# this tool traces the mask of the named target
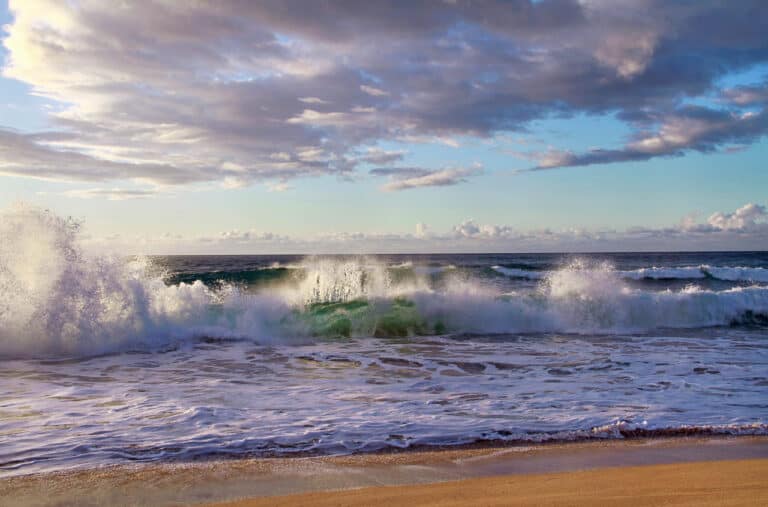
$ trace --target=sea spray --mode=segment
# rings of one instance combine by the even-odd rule
[[[165,345],[182,339],[209,334],[256,336],[266,320],[252,315],[254,309],[271,310],[267,301],[255,306],[231,287],[215,293],[200,282],[167,286],[160,275],[150,275],[146,257],[128,260],[115,257],[85,255],[79,241],[80,225],[75,221],[57,216],[49,211],[24,205],[18,205],[0,216],[0,357],[92,355],[113,351]]]

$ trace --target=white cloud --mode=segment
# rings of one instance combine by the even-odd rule
[[[459,238],[476,239],[507,239],[516,237],[517,235],[512,227],[508,226],[490,225],[478,225],[474,220],[470,219],[463,222],[453,227],[452,231],[453,235]]]
[[[718,212],[711,215],[707,221],[709,225],[720,230],[748,230],[753,229],[759,225],[766,225],[765,223],[768,218],[768,214],[765,206],[752,203],[748,203],[732,213],[728,213]]]

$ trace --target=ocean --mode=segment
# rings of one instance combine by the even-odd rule
[[[126,463],[180,461],[233,457],[323,455],[482,442],[528,443],[699,434],[768,434],[768,252],[699,253],[527,254],[442,255],[97,257],[81,252],[75,228],[51,218],[32,244],[4,242],[0,256],[0,476]]]

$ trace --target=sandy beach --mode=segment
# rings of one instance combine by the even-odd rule
[[[748,505],[766,504],[768,489],[764,479],[768,466],[768,437],[727,438],[642,439],[529,446],[457,448],[433,450],[300,458],[249,459],[105,467],[0,478],[0,504],[7,506],[114,505],[229,505],[233,506],[292,505],[542,505],[619,503],[630,505]]]
[[[662,505],[690,506],[741,505],[765,505],[768,501],[768,486],[764,480],[768,469],[768,459],[757,460],[721,461],[635,467],[613,467],[586,471],[529,475],[512,475],[415,486],[395,486],[250,499],[215,505],[221,507],[303,506],[328,507],[367,505],[453,506],[474,505],[494,506],[587,505],[616,505],[639,506]]]

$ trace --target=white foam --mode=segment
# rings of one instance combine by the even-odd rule
[[[550,336],[494,340],[413,339],[408,343],[371,339],[317,343],[296,347],[260,347],[243,341],[184,346],[161,354],[110,355],[79,361],[14,361],[3,364],[10,371],[26,373],[0,380],[0,385],[13,394],[3,400],[5,440],[0,448],[0,475],[141,461],[304,452],[343,453],[428,444],[455,444],[492,439],[529,441],[622,438],[638,431],[669,435],[676,429],[689,433],[766,434],[765,384],[757,369],[767,359],[764,334],[715,333],[705,336],[590,338]]]

